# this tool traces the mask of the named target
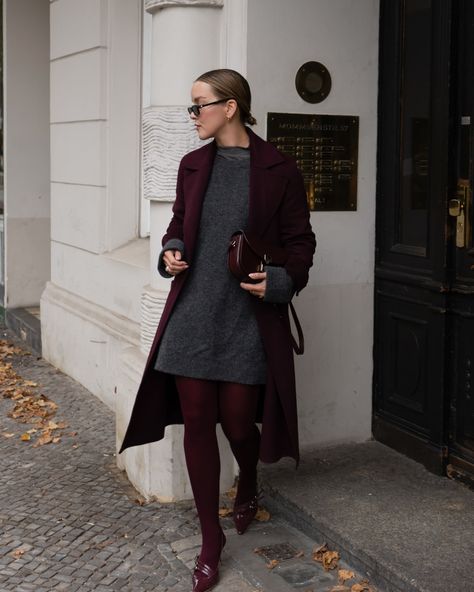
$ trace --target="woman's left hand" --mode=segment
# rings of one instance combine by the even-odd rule
[[[240,287],[256,297],[263,299],[265,294],[266,286],[266,272],[257,272],[249,274],[249,277],[255,280],[263,280],[256,284],[241,282]]]

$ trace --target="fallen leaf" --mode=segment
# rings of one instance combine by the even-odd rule
[[[29,355],[29,352],[26,351],[17,346],[15,346],[8,342],[4,340],[0,340],[0,357],[4,358],[3,357],[17,354],[18,355]]]
[[[35,428],[33,428],[29,430],[28,429],[26,433],[30,434],[33,433],[37,432],[38,430]]]
[[[24,380],[23,383],[26,386],[35,387],[39,385],[35,382],[30,380]]]
[[[42,446],[51,442],[52,442],[53,438],[49,431],[45,430],[41,436],[37,439],[33,446],[34,447]]]
[[[271,570],[275,568],[279,563],[279,561],[275,559],[272,560],[266,564],[266,567]]]
[[[324,569],[327,571],[331,569],[335,569],[337,566],[337,562],[340,557],[338,551],[332,551],[328,550],[326,542],[324,544],[314,548],[312,552],[313,560],[322,563]]]
[[[337,563],[340,557],[339,553],[336,551],[328,551],[323,555],[323,559],[322,563],[323,567],[326,571],[337,568]],[[355,591],[353,592],[357,592],[359,591]]]
[[[219,516],[222,517],[226,517],[232,515],[233,512],[232,509],[223,507],[224,508],[219,508]]]
[[[23,433],[21,436],[21,440],[24,441],[28,441],[32,438],[31,437],[29,433]]]
[[[234,500],[236,497],[237,490],[236,487],[232,487],[226,492],[226,496],[230,499]]]
[[[294,557],[296,558],[300,558],[304,556],[304,551],[300,550],[300,551],[296,553]]]
[[[57,443],[60,442],[61,439],[58,435],[57,437],[53,437],[52,441],[53,443]]]
[[[336,585],[330,589],[330,592],[351,592],[349,587],[348,587],[344,585]]]
[[[340,569],[338,572],[338,583],[343,585],[345,581],[349,579],[352,579],[356,577],[354,572],[349,570],[344,569]]]
[[[369,587],[367,582],[365,581],[360,582],[362,583],[357,583],[352,585],[351,590],[351,592],[370,592],[370,587]]]
[[[324,553],[329,549],[327,549],[327,545],[328,544],[324,543],[318,547],[314,547],[312,551],[313,560],[320,562],[322,562],[322,557]]]
[[[17,559],[21,558],[24,555],[25,551],[25,550],[20,547],[10,553],[10,555]]]
[[[267,522],[269,521],[271,517],[270,513],[266,510],[262,508],[260,508],[257,512],[255,518],[258,521],[263,522]]]
[[[16,435],[14,434],[16,433],[2,433],[2,435],[6,438],[10,438]]]

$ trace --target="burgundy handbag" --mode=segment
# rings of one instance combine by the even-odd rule
[[[286,261],[286,255],[285,250],[277,247],[270,247],[255,237],[250,238],[243,230],[237,230],[231,237],[228,250],[228,265],[231,273],[241,281],[252,283],[260,282],[249,277],[249,273],[262,272],[265,265],[283,265]]]
[[[249,277],[250,273],[265,271],[263,266],[268,265],[282,266],[286,263],[287,255],[283,248],[268,245],[256,237],[249,237],[243,230],[239,230],[232,234],[229,244],[228,251],[228,267],[232,274],[238,279],[247,283],[256,283],[261,280],[255,280]],[[298,355],[304,354],[304,338],[301,326],[292,302],[290,302],[289,306],[298,335],[298,343],[290,331],[290,335],[294,351]]]

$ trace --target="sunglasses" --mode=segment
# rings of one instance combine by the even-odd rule
[[[193,114],[197,117],[200,115],[200,110],[204,107],[221,103],[225,102],[233,98],[234,97],[228,97],[230,98],[225,98],[218,100],[205,104],[195,104],[189,107],[187,107],[187,110],[190,115]]]

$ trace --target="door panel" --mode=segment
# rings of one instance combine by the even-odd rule
[[[474,403],[473,399],[474,327],[474,250],[472,226],[473,222],[473,168],[472,164],[474,136],[473,132],[474,114],[474,50],[472,46],[474,38],[474,3],[470,0],[459,0],[455,4],[457,15],[455,23],[455,61],[456,67],[453,79],[456,92],[453,102],[454,142],[455,147],[453,169],[457,176],[452,182],[450,200],[461,200],[461,216],[448,216],[449,233],[448,242],[449,277],[450,289],[448,303],[448,317],[450,340],[448,368],[450,372],[449,393],[450,404],[449,408],[448,469],[453,466],[466,469],[474,476]]]
[[[381,0],[380,56],[379,145],[377,192],[377,223],[375,288],[374,393],[373,433],[376,438],[422,462],[433,471],[458,477],[469,483],[474,483],[474,217],[473,190],[474,120],[474,2],[470,0]]]
[[[375,296],[374,395],[373,433],[376,438],[398,448],[438,472],[444,471],[446,451],[446,374],[445,365],[447,288],[446,265],[447,252],[446,207],[450,175],[448,154],[450,90],[449,79],[451,18],[450,3],[443,0],[381,0],[379,122]]]

